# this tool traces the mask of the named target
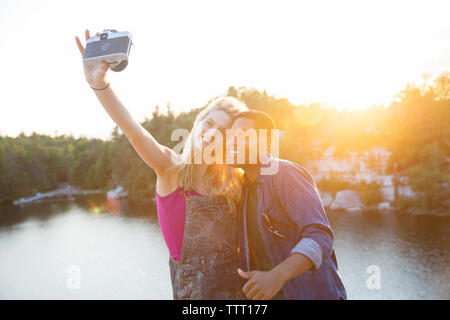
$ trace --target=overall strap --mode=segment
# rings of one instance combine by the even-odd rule
[[[186,203],[190,203],[191,199],[191,197],[190,192],[186,190],[183,187],[182,190],[179,192],[182,193],[185,198],[186,202]]]

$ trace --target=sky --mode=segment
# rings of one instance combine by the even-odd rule
[[[278,97],[283,97],[296,104],[320,102],[348,110],[363,108],[376,104],[388,105],[395,95],[411,81],[421,82],[425,73],[434,76],[450,68],[450,1],[249,1],[214,1],[111,1],[44,1],[0,0],[0,56],[3,64],[0,70],[0,135],[15,136],[20,133],[69,134],[107,139],[115,125],[99,103],[84,79],[81,58],[74,39],[77,34],[84,40],[84,31],[87,27],[93,34],[107,28],[132,32],[135,45],[132,49],[128,67],[121,73],[110,72],[108,76],[113,89],[136,120],[142,121],[151,114],[157,104],[164,112],[168,103],[175,112],[202,106],[211,98],[225,93],[230,85],[252,87]]]

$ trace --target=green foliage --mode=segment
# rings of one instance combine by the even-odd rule
[[[419,194],[416,200],[407,202],[424,210],[436,209],[450,197],[449,189],[450,137],[450,72],[444,72],[429,86],[418,87],[411,85],[397,95],[397,100],[388,107],[378,106],[356,111],[340,111],[324,104],[294,105],[286,99],[268,95],[266,91],[261,92],[253,88],[229,86],[227,93],[244,101],[249,108],[264,111],[271,114],[281,132],[280,157],[300,163],[322,157],[323,151],[333,145],[336,149],[333,156],[347,158],[350,151],[362,152],[374,146],[385,147],[392,152],[386,172],[393,173],[395,168],[400,175],[408,177],[410,186]],[[63,181],[88,189],[99,189],[106,190],[120,184],[128,191],[131,200],[137,200],[154,195],[155,174],[139,157],[125,136],[115,127],[108,141],[98,139],[76,138],[64,135],[53,137],[34,133],[29,136],[22,134],[14,138],[0,135],[0,202],[54,189]],[[205,106],[175,115],[168,105],[168,111],[163,114],[156,108],[150,119],[146,119],[142,124],[159,142],[173,148],[179,141],[171,141],[171,134],[174,129],[180,128],[191,129],[196,116]],[[351,185],[333,178],[317,182],[319,189],[335,194],[339,190],[350,188],[361,191],[364,202],[368,205],[375,204],[380,201],[379,186],[372,184]],[[377,160],[369,159],[369,167],[379,171]],[[400,208],[402,202],[400,198],[397,202]]]
[[[420,195],[416,198],[420,201],[415,206],[423,211],[439,209],[444,201],[450,199],[450,190],[449,186],[450,182],[450,175],[448,171],[446,172],[441,171],[438,166],[433,166],[423,163],[409,168],[407,172],[409,177],[409,183],[412,189]]]
[[[380,185],[375,182],[367,183],[364,180],[359,183],[355,185],[355,189],[360,192],[361,196],[361,199],[365,206],[368,207],[376,205],[381,202],[382,202],[383,199],[382,194],[380,189]]]
[[[340,179],[335,175],[333,173],[329,179],[322,179],[316,182],[317,186],[317,188],[321,190],[322,191],[330,193],[334,198],[336,194],[336,193],[341,190],[348,189],[354,189],[354,186],[350,183],[341,179]]]
[[[57,187],[58,183],[68,181],[67,169],[68,161],[67,155],[75,142],[75,138],[62,136],[55,138],[34,133],[27,137],[22,133],[15,138],[7,137],[0,137],[0,199],[5,200],[12,200],[24,195],[30,195],[40,191],[46,191]]]
[[[368,183],[363,180],[356,184],[345,181],[341,179],[334,174],[333,173],[329,179],[322,179],[316,182],[317,186],[321,191],[330,193],[334,198],[338,191],[347,189],[352,190],[358,191],[360,193],[362,201],[366,207],[374,206],[382,201],[382,195],[379,184],[375,182]]]
[[[414,208],[420,208],[421,206],[421,201],[420,201],[417,199],[413,199],[403,196],[399,196],[393,203],[394,207],[401,211],[409,211]]]
[[[410,85],[397,96],[400,100],[390,105],[386,124],[390,133],[390,147],[392,154],[389,160],[388,171],[393,172],[396,163],[398,172],[402,175],[408,177],[408,183],[417,194],[416,200],[409,202],[411,206],[424,212],[441,207],[443,202],[450,198],[450,169],[449,165],[450,161],[450,72],[444,72],[434,81],[434,85],[420,88]],[[399,200],[397,204],[401,207],[405,201]]]

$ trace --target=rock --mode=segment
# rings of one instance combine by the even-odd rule
[[[388,210],[392,209],[390,202],[382,202],[378,204],[377,209],[382,210]]]
[[[382,194],[382,197],[384,201],[388,201],[391,202],[395,200],[395,190],[394,186],[388,186],[386,187],[382,187],[380,190]]]
[[[409,198],[412,198],[416,196],[416,194],[412,189],[410,186],[406,185],[404,186],[399,186],[398,189],[398,195],[401,196]]]
[[[33,196],[27,197],[23,197],[13,202],[16,205],[24,204],[29,203],[35,201],[49,199],[67,197],[72,197],[76,195],[98,194],[103,192],[100,190],[82,190],[77,186],[73,186],[66,183],[62,184],[61,183],[59,188],[45,193],[38,192]]]
[[[335,210],[358,211],[363,210],[365,207],[361,200],[360,194],[356,191],[352,190],[344,190],[337,192],[336,196],[334,200],[331,204],[330,209]]]
[[[330,206],[334,199],[332,195],[330,193],[326,192],[320,192],[321,200],[324,207],[327,208]]]
[[[384,201],[389,202],[391,202],[395,200],[395,190],[394,186],[385,186],[380,189]],[[416,193],[410,188],[412,187],[405,185],[407,186],[398,186],[398,195],[403,197],[412,198],[416,196]]]
[[[128,196],[128,194],[126,190],[124,190],[122,186],[118,185],[116,188],[108,191],[106,196],[110,199],[119,198],[123,198]]]
[[[425,213],[421,210],[416,208],[412,208],[408,210],[409,213],[413,215],[422,215]]]

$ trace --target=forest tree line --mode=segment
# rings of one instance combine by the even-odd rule
[[[382,147],[392,152],[388,164],[387,173],[393,172],[395,166],[399,173],[408,177],[410,186],[421,196],[408,204],[427,210],[449,205],[450,193],[450,72],[443,72],[432,83],[419,86],[411,84],[399,93],[389,106],[373,106],[364,110],[342,111],[322,104],[294,105],[287,99],[268,95],[266,91],[261,92],[253,88],[239,87],[229,87],[226,94],[241,99],[249,108],[267,112],[274,118],[278,128],[282,130],[282,139],[280,145],[280,156],[301,164],[310,159],[318,159],[329,146],[336,146],[334,156],[346,158],[350,151],[362,152],[376,146]],[[124,135],[115,126],[109,140],[78,138],[68,135],[52,136],[34,133],[28,136],[22,133],[16,137],[0,136],[0,202],[12,200],[57,188],[59,183],[67,182],[85,189],[100,189],[106,191],[120,184],[127,190],[131,201],[154,196],[156,174],[138,156]],[[141,123],[160,143],[172,147],[179,142],[170,139],[173,130],[179,128],[191,129],[196,116],[205,106],[175,115],[170,108],[163,113],[157,105],[151,117]]]

